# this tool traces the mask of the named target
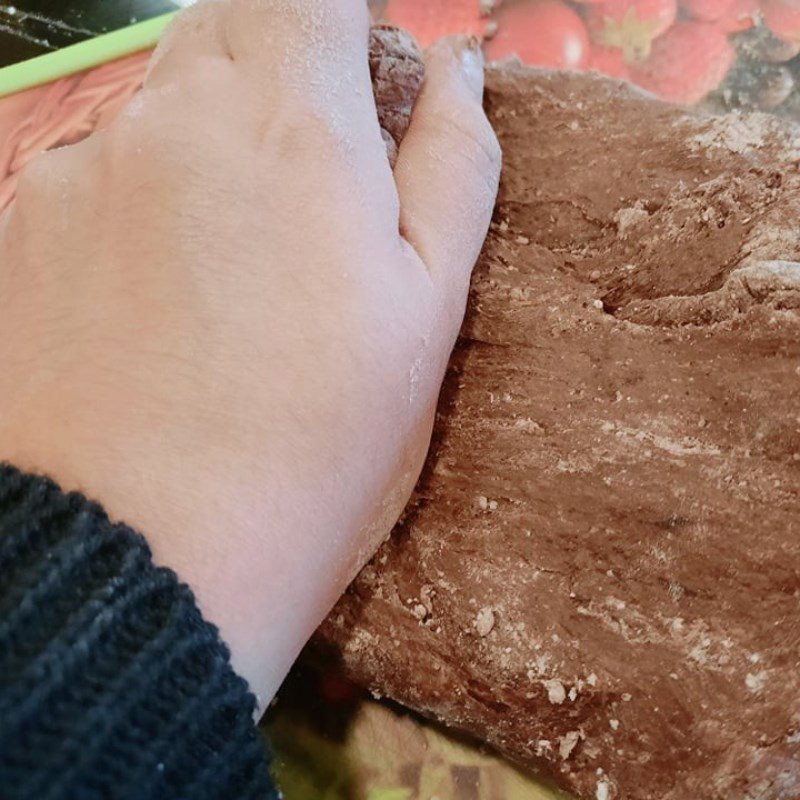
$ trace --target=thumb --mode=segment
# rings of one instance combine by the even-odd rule
[[[407,132],[400,149],[395,175],[400,202],[400,231],[425,263],[434,282],[454,303],[463,303],[470,275],[487,233],[498,188],[501,163],[501,152],[496,136],[483,110],[484,62],[477,40],[473,37],[453,37],[438,41],[426,54],[426,77]]]

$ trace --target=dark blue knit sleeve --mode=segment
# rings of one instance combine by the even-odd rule
[[[0,799],[7,800],[222,800],[278,798],[270,780],[264,745],[253,722],[254,700],[245,682],[231,670],[228,652],[216,629],[202,618],[191,592],[170,570],[155,567],[144,538],[124,525],[112,524],[102,509],[79,494],[64,494],[52,481],[0,465]]]

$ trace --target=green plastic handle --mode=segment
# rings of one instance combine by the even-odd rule
[[[55,51],[0,69],[0,97],[8,95],[70,75],[154,46],[158,42],[167,26],[178,12],[171,12]]]

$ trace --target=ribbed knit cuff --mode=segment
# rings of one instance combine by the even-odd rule
[[[228,651],[215,628],[203,620],[189,588],[179,582],[172,570],[154,567],[146,540],[126,526],[111,523],[101,507],[77,493],[65,494],[51,481],[0,464],[0,796],[5,800],[198,800],[278,797],[270,782],[264,746],[253,722],[255,702],[244,681],[231,670]]]

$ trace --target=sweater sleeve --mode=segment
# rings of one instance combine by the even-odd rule
[[[255,702],[244,680],[232,672],[228,651],[215,628],[202,618],[189,588],[170,570],[154,566],[146,540],[126,526],[111,523],[101,507],[77,493],[65,494],[51,481],[0,464],[0,797],[7,800],[228,800],[278,798],[270,779],[264,745],[253,721]]]

